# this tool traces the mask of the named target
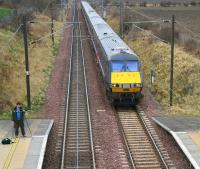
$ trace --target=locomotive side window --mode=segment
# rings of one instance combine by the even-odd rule
[[[124,62],[120,61],[112,61],[111,63],[112,67],[112,71],[115,72],[134,72],[139,70],[138,65],[138,61],[128,61]]]

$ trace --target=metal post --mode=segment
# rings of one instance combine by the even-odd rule
[[[63,0],[61,0],[61,21],[63,21]]]
[[[103,17],[104,12],[104,4],[103,0],[102,1],[102,5],[101,3],[102,11],[102,19],[104,16]]]
[[[122,0],[120,0],[120,35],[123,39],[123,4]]]
[[[173,76],[174,62],[174,29],[175,17],[176,16],[172,15],[172,27],[171,42],[171,68],[170,72],[171,70],[170,79],[170,106],[174,105],[173,104]]]
[[[24,42],[25,58],[26,74],[26,82],[27,98],[27,105],[30,110],[31,108],[31,102],[30,87],[30,78],[29,65],[28,50],[27,35],[26,19],[26,16],[23,16],[23,32]]]
[[[54,46],[54,23],[53,18],[54,20],[53,15],[53,9],[51,7],[51,31],[52,43]]]

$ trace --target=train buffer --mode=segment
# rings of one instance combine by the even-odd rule
[[[41,169],[42,167],[44,157],[48,138],[48,136],[53,125],[53,120],[47,119],[36,119],[32,120],[28,120],[28,126],[26,122],[25,123],[26,138],[21,136],[21,132],[19,129],[19,137],[14,139],[14,135],[13,122],[9,120],[0,120],[0,141],[4,138],[12,138],[13,142],[12,144],[2,145],[0,142],[0,169],[14,169],[18,168],[29,169]],[[28,127],[29,124],[29,129]]]
[[[153,117],[153,120],[160,126],[172,135],[175,140],[192,165],[195,169],[200,169],[200,117],[179,117],[181,116],[176,117],[172,116],[174,117],[158,116],[160,117]]]

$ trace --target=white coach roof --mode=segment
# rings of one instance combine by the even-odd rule
[[[100,40],[103,47],[109,60],[110,60],[113,55],[116,55],[122,53],[128,53],[130,58],[130,53],[131,55],[132,53],[134,61],[137,57],[136,54],[132,51],[124,41],[115,33],[112,29],[95,11],[87,2],[83,1],[82,0],[82,5],[85,11],[87,16],[89,19],[97,35],[99,40]]]

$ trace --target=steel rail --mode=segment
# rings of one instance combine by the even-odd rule
[[[79,105],[78,107],[79,100],[79,96],[78,98],[79,94],[78,92],[79,90],[79,84],[77,83],[77,169],[79,168]],[[77,60],[77,65],[79,65],[79,60],[78,62],[79,54],[79,38],[77,35],[76,39],[77,37],[77,56],[76,54]],[[78,21],[78,13],[77,4],[76,0],[75,1],[75,7],[77,10],[76,16]],[[78,69],[79,71],[79,66],[77,66],[77,81],[78,83],[79,78],[79,74]],[[78,35],[80,34],[80,30],[77,31]],[[78,27],[79,29],[79,26]]]
[[[85,81],[84,80],[85,85],[86,97],[88,107],[87,105],[88,118],[89,124],[90,137],[91,149],[92,153],[93,169],[96,169],[95,153],[94,149],[93,134],[92,130],[91,117],[90,107],[88,93],[87,83],[87,79],[85,67],[85,63],[84,54],[82,40],[81,41],[81,49],[82,49],[81,53],[83,64],[84,73],[84,77]],[[80,36],[81,37],[82,37],[81,28],[80,29],[80,25],[79,23]],[[79,12],[78,15],[79,16]],[[79,17],[77,18],[79,19]],[[79,20],[77,21],[79,22]]]
[[[123,139],[124,143],[125,141],[126,150],[128,153],[128,159],[130,159],[131,167],[134,169],[136,169],[136,166],[135,166],[133,158],[131,152],[130,147],[129,147],[127,139],[124,131],[123,126],[120,120],[120,118],[117,114],[117,118],[119,124],[119,128],[121,132]],[[116,115],[117,113],[118,114],[114,106],[112,104],[112,108]]]
[[[88,158],[91,158],[90,163],[85,163],[90,165],[87,166],[93,166],[93,169],[96,169],[95,155],[94,151],[93,136],[91,124],[91,120],[90,113],[88,93],[86,78],[85,65],[83,54],[83,47],[82,45],[80,24],[78,21],[77,24],[73,27],[72,32],[71,55],[70,62],[68,86],[68,90],[66,102],[65,116],[64,127],[64,135],[62,149],[62,154],[61,169],[63,169],[67,167],[65,163],[66,163],[66,158],[71,158],[70,157],[70,154],[67,154],[68,150],[68,140],[71,139],[70,134],[68,137],[68,133],[70,130],[70,126],[73,127],[69,124],[71,123],[69,119],[73,117],[73,114],[70,113],[71,107],[71,106],[75,108],[74,114],[76,118],[74,118],[75,122],[74,129],[74,134],[75,138],[74,143],[74,154],[75,152],[74,160],[74,164],[73,168],[77,168],[77,169],[82,167],[80,159],[81,159],[80,155],[83,147],[82,144],[82,140],[80,140],[80,138],[82,134],[82,130],[79,131],[80,127],[81,125],[82,127],[82,119],[81,106],[79,109],[79,104],[84,101],[85,106],[87,106],[85,111],[87,118],[88,122],[87,125],[88,135],[89,135],[87,143],[88,143],[88,154],[89,152]],[[73,16],[73,21],[79,20],[79,16],[78,9],[76,0],[74,3]],[[81,82],[83,82],[85,86],[83,88],[84,94],[79,92],[80,88],[79,84],[82,77],[85,79]],[[72,103],[70,98],[73,91],[76,93],[76,98],[75,96],[74,103],[73,101]],[[80,77],[79,73],[83,70],[83,76]],[[75,76],[71,76],[73,75],[73,70],[76,71]],[[83,94],[85,98],[81,99],[81,97]],[[74,85],[74,89],[72,88]],[[69,159],[67,160],[69,163]],[[77,36],[74,35],[79,35]],[[74,63],[75,65],[72,64]],[[78,65],[81,64],[80,66]],[[73,68],[74,65],[74,70]]]
[[[141,120],[143,124],[143,125],[145,128],[150,138],[152,143],[153,143],[153,145],[157,152],[162,162],[166,169],[170,169],[169,168],[164,159],[161,152],[160,151],[158,147],[151,134],[146,124],[146,123],[143,118],[142,118],[140,113],[141,111],[140,112],[138,105],[137,107],[137,111],[139,111],[139,113],[138,113]]]
[[[162,153],[159,149],[158,144],[157,146],[156,142],[153,137],[150,130],[149,129],[149,128],[146,123],[144,118],[143,117],[142,113],[143,113],[137,105],[136,111],[138,115],[138,120],[139,120],[141,125],[144,127],[144,131],[146,131],[148,137],[149,137],[152,147],[159,158],[161,163],[165,169],[169,169],[170,167],[165,160]],[[121,112],[117,111],[113,106],[114,111],[117,113],[117,117],[119,122],[120,128],[121,126],[120,130],[121,128],[123,138],[125,142],[126,146],[130,152],[130,153],[128,152],[132,159],[133,163],[134,163],[135,159],[134,161],[134,156],[132,154],[132,150],[129,149],[130,146],[126,137],[126,134],[124,130],[123,125],[120,118],[119,113]],[[128,110],[124,110],[125,113]],[[135,168],[137,167],[135,166],[134,166]]]
[[[73,46],[73,36],[72,38],[71,46],[71,50],[70,65],[69,70],[68,85],[67,93],[66,106],[65,113],[64,128],[63,143],[62,150],[61,165],[61,169],[64,169],[64,166],[65,152],[66,137],[67,133],[67,123],[68,117],[69,101],[70,92],[71,82],[71,72],[72,66]],[[73,16],[73,22],[75,18],[75,9],[74,7]],[[73,24],[72,31],[72,36],[74,33],[74,26]]]

